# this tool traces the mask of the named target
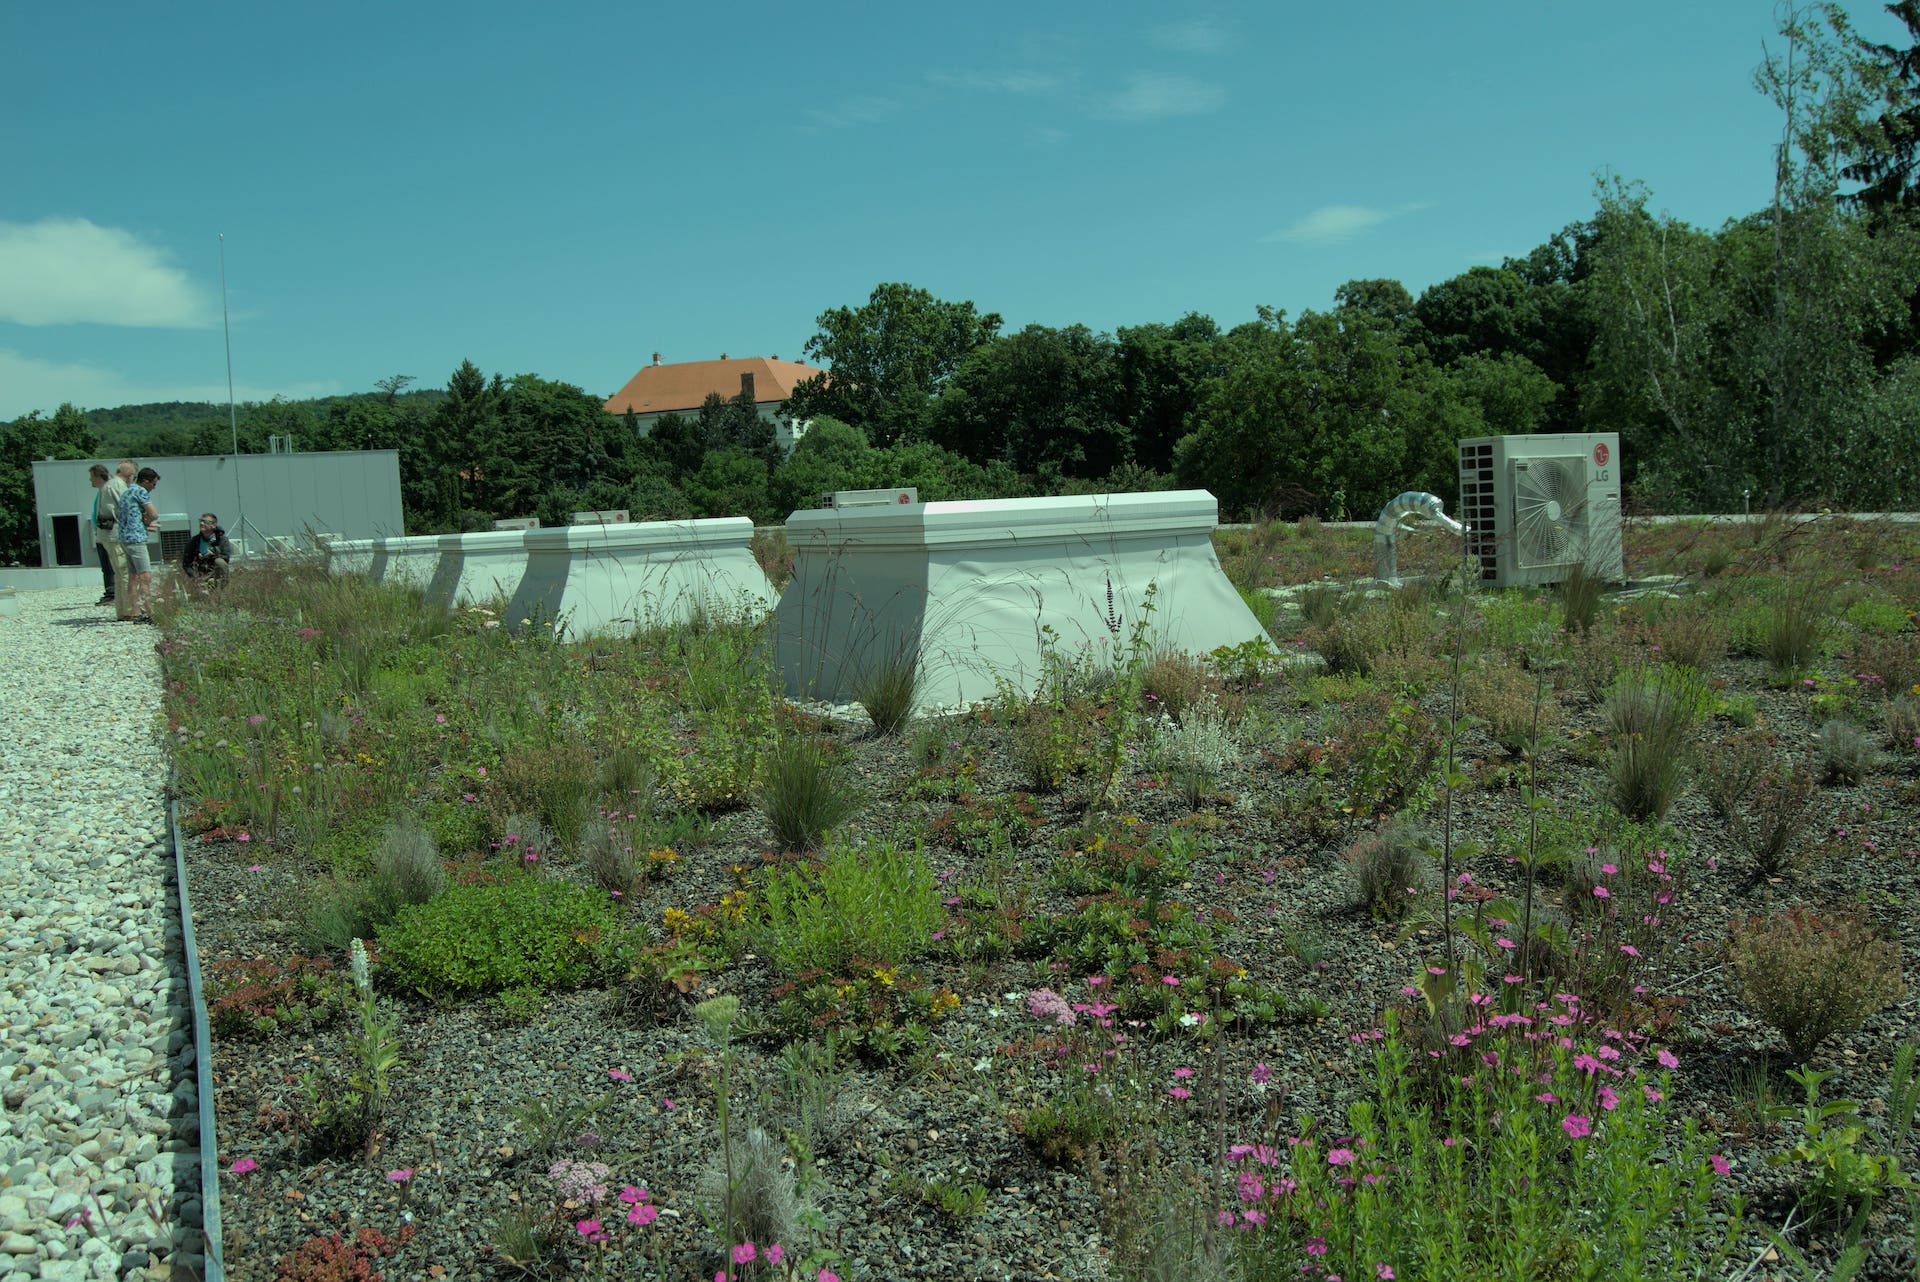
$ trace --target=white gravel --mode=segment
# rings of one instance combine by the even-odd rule
[[[164,801],[166,755],[158,737],[161,685],[154,627],[112,622],[112,606],[94,606],[97,588],[20,592],[17,615],[0,618],[0,951],[6,962],[0,990],[0,1282],[198,1276],[201,1243],[194,1054]]]

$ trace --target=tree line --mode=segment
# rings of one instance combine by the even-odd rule
[[[714,395],[696,413],[665,417],[644,434],[578,387],[531,374],[502,377],[463,361],[442,390],[411,390],[398,374],[367,395],[248,406],[239,433],[243,452],[289,435],[301,450],[396,448],[409,532],[482,529],[499,517],[534,515],[551,525],[577,509],[629,508],[639,520],[738,514],[775,520],[835,489],[915,484],[925,500],[1178,487],[1211,489],[1225,517],[1364,517],[1409,487],[1455,499],[1457,440],[1502,433],[1619,431],[1628,501],[1646,510],[1728,511],[1791,504],[1870,509],[1915,506],[1920,484],[1920,0],[1888,5],[1914,42],[1905,48],[1864,41],[1833,5],[1790,9],[1754,81],[1781,114],[1770,202],[1710,230],[1657,213],[1652,192],[1614,175],[1598,180],[1593,215],[1556,231],[1525,255],[1474,268],[1413,294],[1395,279],[1349,280],[1326,307],[1291,316],[1270,307],[1227,329],[1202,314],[1104,331],[1034,324],[1007,334],[1000,316],[901,282],[881,283],[865,302],[823,311],[805,353],[829,372],[798,387],[782,412],[809,428],[789,455],[750,403]],[[29,461],[110,453],[223,453],[230,447],[226,414],[184,405],[85,414],[68,405],[0,426],[0,559],[35,560]]]

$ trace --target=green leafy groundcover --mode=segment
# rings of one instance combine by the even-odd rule
[[[530,986],[549,988],[576,986],[610,972],[618,926],[605,897],[579,885],[528,875],[480,884],[451,887],[427,903],[404,909],[378,935],[384,959],[400,981],[431,997]]]

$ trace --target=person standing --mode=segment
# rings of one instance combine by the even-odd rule
[[[161,478],[157,471],[149,467],[140,469],[121,497],[116,530],[126,558],[126,580],[116,602],[121,620],[152,624],[150,533],[157,531],[159,513],[151,501],[151,491]]]
[[[96,463],[89,468],[90,480],[96,492],[93,505],[92,534],[102,572],[104,591],[97,604],[107,604],[116,600],[116,583],[124,574],[124,555],[115,531],[120,497],[126,487],[125,481],[111,475],[105,465]]]

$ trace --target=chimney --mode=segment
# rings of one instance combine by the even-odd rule
[[[728,354],[724,352],[722,352],[718,358],[723,361],[729,359]]]
[[[652,364],[656,366],[660,365],[662,360],[661,354],[656,351],[652,355]]]
[[[757,403],[757,398],[755,394],[755,377],[752,371],[746,371],[741,374],[740,378],[742,395],[749,403]]]

